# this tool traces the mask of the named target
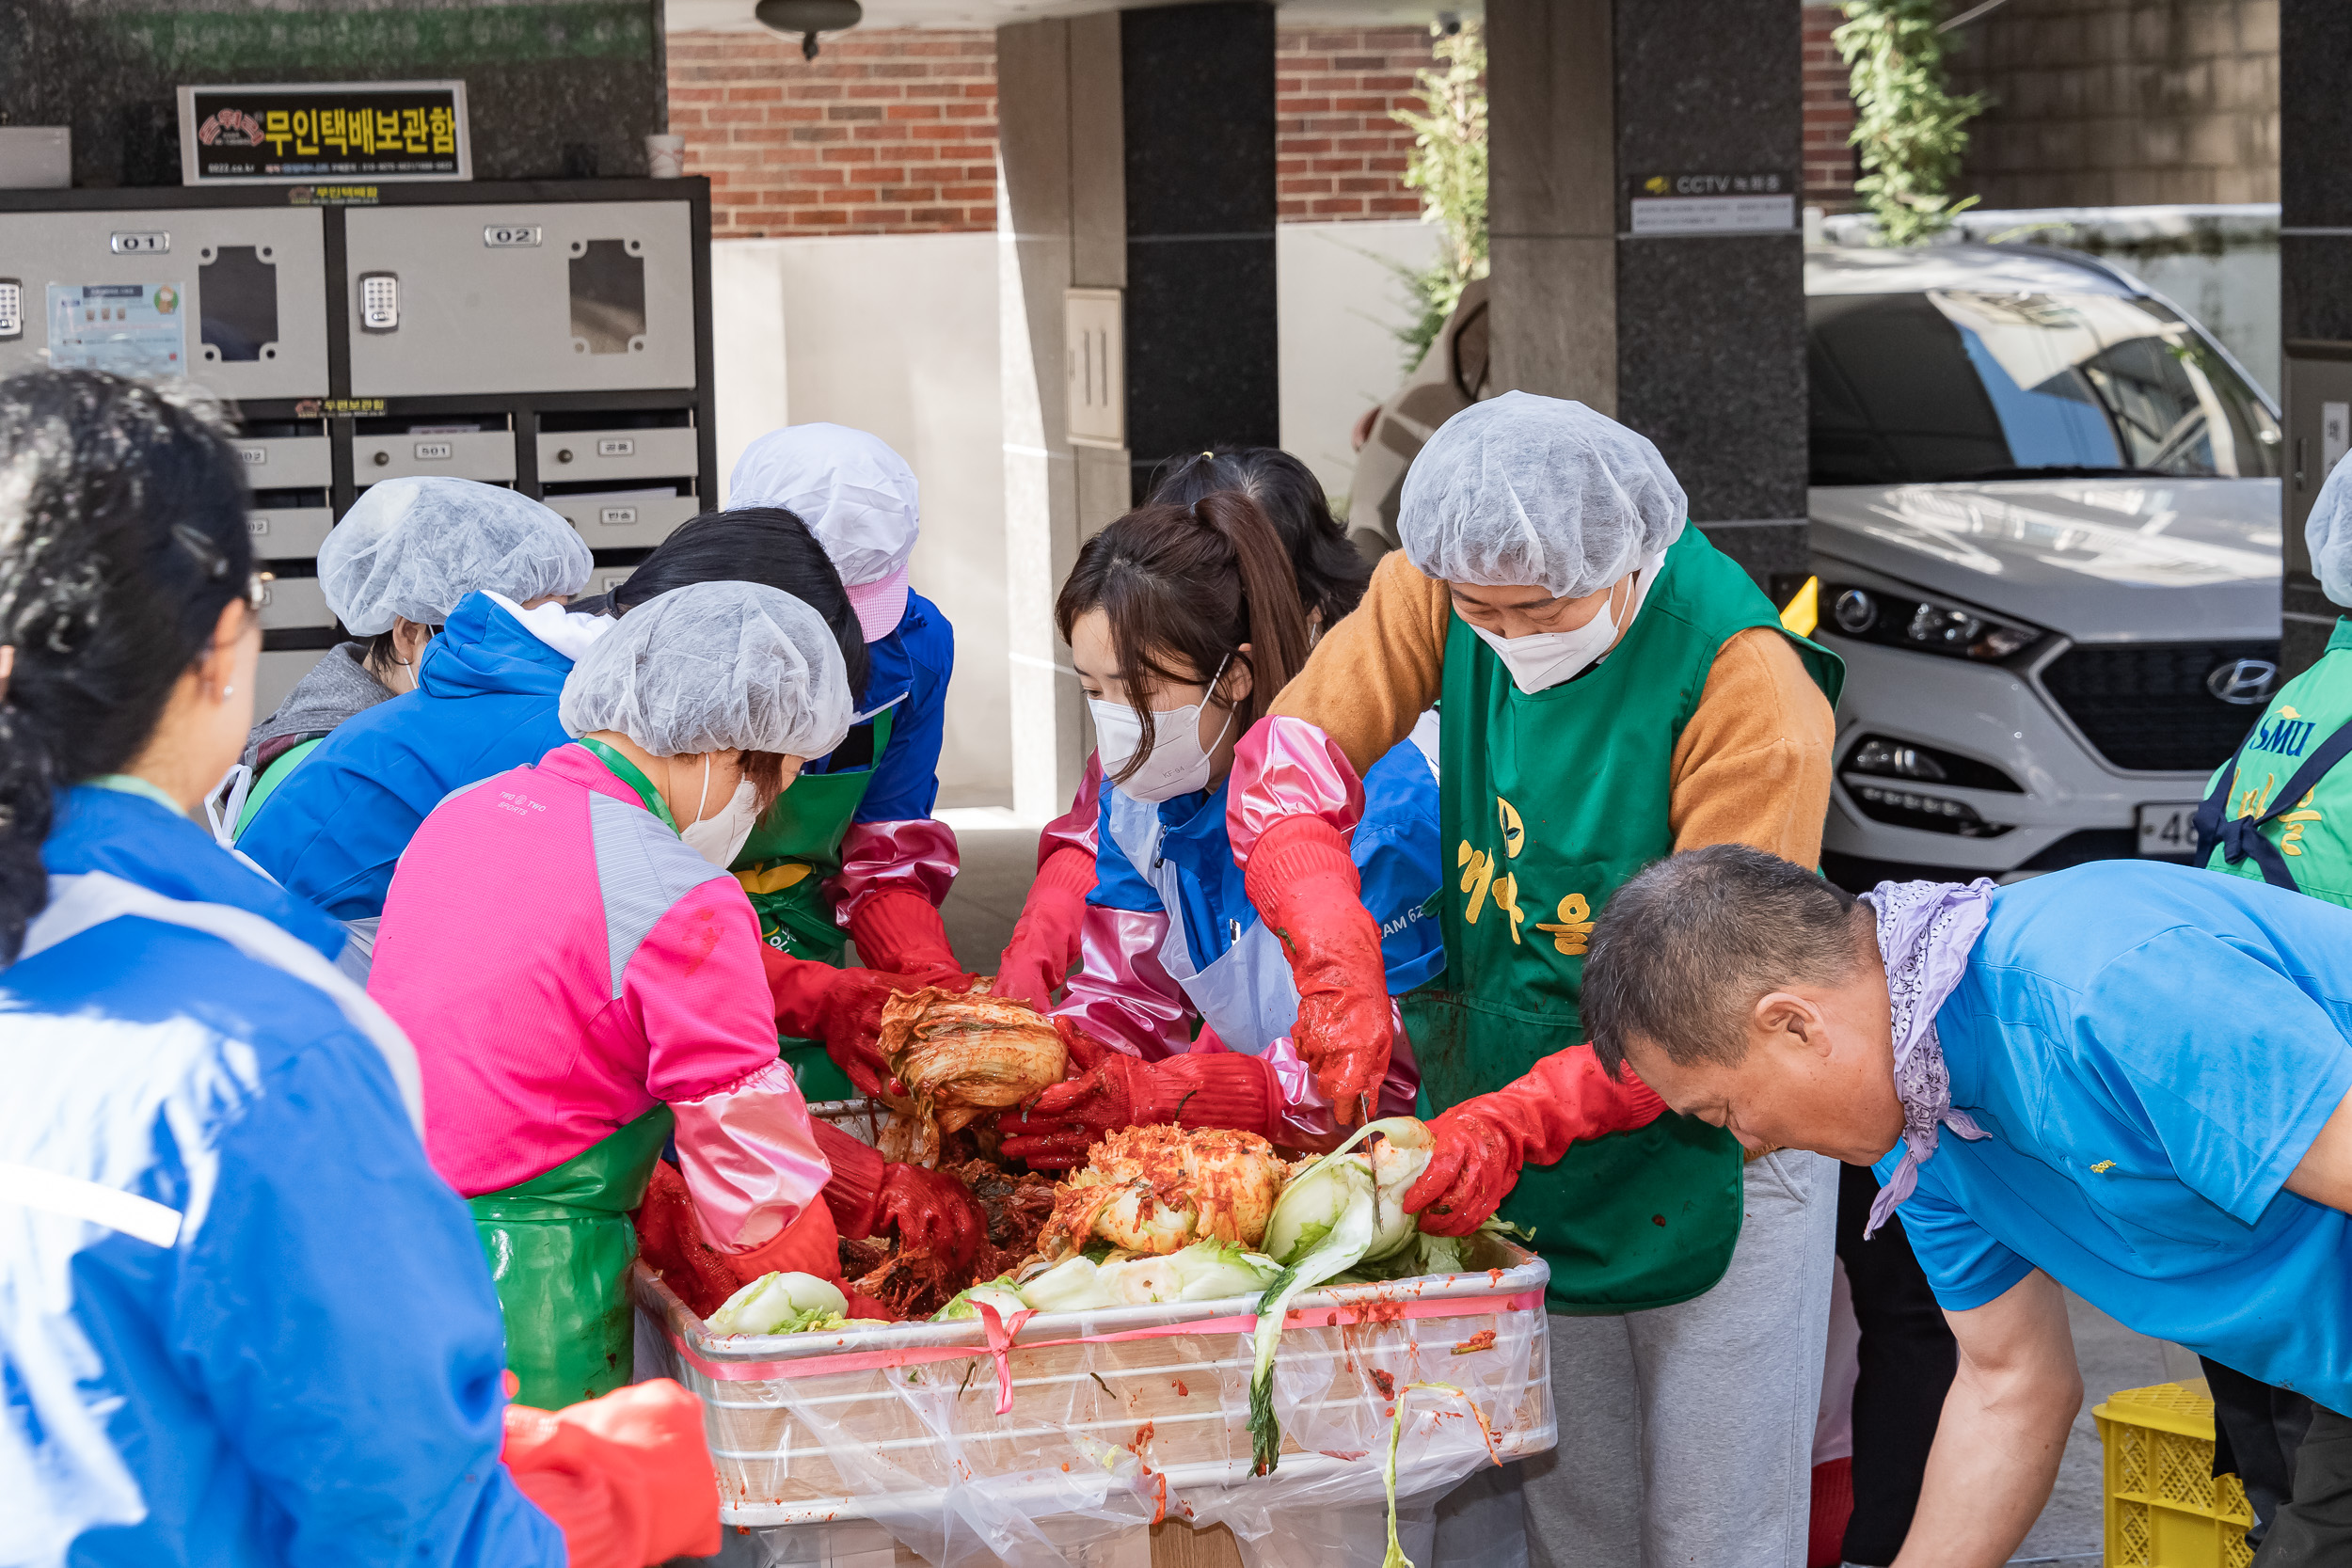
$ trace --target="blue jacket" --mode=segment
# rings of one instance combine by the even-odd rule
[[[557,719],[558,699],[572,664],[478,592],[460,601],[419,663],[420,688],[355,715],[331,732],[261,807],[237,839],[237,846],[288,888],[342,921],[379,917],[396,862],[428,812],[451,792],[538,759],[568,739]]]
[[[1364,776],[1365,809],[1350,841],[1351,857],[1359,868],[1363,906],[1381,923],[1383,957],[1391,995],[1401,995],[1433,979],[1445,964],[1440,932],[1422,909],[1441,882],[1438,779],[1426,757],[1409,739],[1391,749]],[[1248,896],[1227,836],[1226,802],[1230,777],[1212,791],[1161,803],[1161,855],[1180,868],[1181,919],[1189,954],[1198,969],[1214,962],[1261,919]],[[1144,912],[1163,912],[1161,898],[1112,839],[1108,816],[1113,785],[1104,782],[1097,830],[1096,885],[1087,901],[1100,907]]]
[[[902,697],[893,716],[891,736],[882,755],[874,763],[874,776],[851,819],[857,822],[910,821],[931,816],[936,800],[946,701],[954,663],[954,629],[936,605],[911,591],[903,616],[889,636],[868,645],[870,671],[862,711],[874,712]],[[811,774],[829,771],[830,757],[806,768]]]
[[[501,1464],[503,1345],[498,1304],[467,1209],[430,1168],[382,1055],[324,992],[199,929],[120,915],[0,971],[0,1164],[32,1167],[49,1179],[0,1230],[0,1561],[131,1565],[563,1564],[564,1542]],[[342,930],[235,863],[187,819],[144,799],[83,785],[72,792],[44,852],[53,875],[103,870],[167,897],[258,912],[328,956],[342,947]],[[177,1214],[177,1239],[163,1245],[103,1218],[121,1194],[147,1216]]]

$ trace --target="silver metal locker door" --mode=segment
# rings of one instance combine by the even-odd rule
[[[684,201],[347,208],[352,392],[362,397],[689,388],[695,378],[691,205]]]
[[[22,286],[22,332],[0,340],[0,376],[46,363],[51,342],[50,286],[169,283],[179,294],[185,351],[183,373],[225,399],[282,399],[323,396],[327,392],[323,221],[317,208],[225,208],[12,213],[0,219],[0,282]]]

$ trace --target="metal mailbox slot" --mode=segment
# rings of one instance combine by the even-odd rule
[[[691,205],[682,200],[354,208],[344,211],[351,279],[385,275],[397,279],[396,325],[370,327],[360,317],[365,290],[352,286],[351,391],[359,396],[448,395],[475,392],[548,392],[685,388],[694,385],[695,335]],[[514,243],[516,234],[537,235],[540,244]]]
[[[263,585],[263,597],[260,614],[263,630],[307,627],[333,626],[336,618],[326,605],[319,580],[314,578],[278,578]]]
[[[361,488],[384,480],[434,474],[493,483],[512,483],[516,476],[515,437],[510,430],[476,432],[405,433],[354,436],[354,483]]]
[[[331,484],[331,447],[324,436],[306,437],[236,437],[231,442],[244,461],[249,486],[257,490],[290,488],[324,488]]]
[[[270,508],[257,508],[247,513],[248,531],[256,557],[264,560],[313,559],[334,523],[333,512],[327,507]]]
[[[264,400],[323,396],[328,391],[323,216],[316,208],[224,207],[8,213],[0,222],[0,277],[21,283],[20,330],[0,336],[0,376],[43,364],[51,335],[46,285],[171,283],[182,295],[187,374],[224,399]]]
[[[543,483],[623,479],[691,477],[697,470],[697,433],[690,428],[660,428],[544,432],[537,436],[539,474]]]
[[[570,521],[593,549],[636,547],[657,545],[702,509],[697,498],[653,492],[618,492],[548,496],[544,503]]]

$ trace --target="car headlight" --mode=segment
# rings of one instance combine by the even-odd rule
[[[1999,621],[1960,606],[1911,593],[1834,584],[1828,590],[1831,622],[1842,635],[1875,643],[1979,661],[1998,661],[2033,643],[2042,634],[2035,627]]]

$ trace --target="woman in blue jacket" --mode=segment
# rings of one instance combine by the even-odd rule
[[[1288,1148],[1311,1148],[1333,1139],[1333,1116],[1288,1038],[1299,1000],[1280,941],[1248,901],[1226,833],[1225,787],[1237,741],[1305,659],[1310,627],[1291,562],[1274,525],[1245,493],[1214,491],[1190,504],[1147,503],[1087,543],[1057,603],[1057,619],[1094,716],[1102,774],[1093,890],[1088,896],[1078,966],[1056,1012],[1077,1055],[1080,1076],[1045,1091],[1023,1117],[1004,1118],[1005,1152],[1042,1167],[1073,1164],[1107,1130],[1155,1121],[1247,1129]],[[1443,963],[1437,931],[1421,911],[1440,879],[1435,769],[1417,736],[1368,770],[1364,814],[1350,845],[1368,904],[1382,919],[1381,953],[1394,995],[1422,985]],[[1381,1101],[1384,1114],[1409,1114],[1418,1078],[1400,1026]]]
[[[592,558],[568,521],[537,502],[500,487],[444,478],[408,513],[413,530],[419,510],[437,512],[453,533],[462,514],[532,543],[543,564],[534,580],[548,594],[527,607],[501,590],[511,577],[464,569],[514,552],[373,552],[416,592],[395,596],[386,611],[414,622],[446,603],[446,615],[415,667],[415,689],[344,719],[286,775],[237,832],[236,847],[288,888],[347,924],[361,949],[370,946],[394,864],[425,815],[449,792],[536,758],[567,740],[555,718],[556,700],[574,659],[611,624],[599,617],[567,614],[559,600],[587,586]],[[322,547],[322,572],[338,550],[337,536],[365,518],[365,496]]]
[[[838,964],[850,939],[866,966],[908,974],[961,974],[938,911],[961,863],[954,833],[934,817],[947,689],[954,663],[954,630],[937,606],[911,589],[908,565],[919,533],[918,485],[911,467],[886,443],[867,433],[824,422],[771,431],[749,445],[729,476],[728,508],[779,508],[802,518],[837,569],[867,643],[871,671],[850,740],[830,757],[810,763],[784,801],[801,829],[796,835],[759,834],[748,852],[781,879],[791,878],[762,909],[763,935],[790,957]],[[849,1082],[832,1076],[810,1085],[812,1100],[848,1091]]]
[[[188,815],[234,760],[250,722],[260,637],[243,468],[215,414],[144,385],[91,372],[31,372],[0,388],[0,1562],[563,1565],[565,1520],[652,1516],[627,1560],[717,1549],[716,1501],[692,1399],[674,1387],[561,1417],[508,1415],[499,1310],[467,1211],[424,1160],[416,1061],[404,1035],[331,961],[345,941],[336,924],[223,852]],[[632,1432],[612,1472],[516,1471],[500,1455],[570,1419]]]

